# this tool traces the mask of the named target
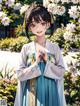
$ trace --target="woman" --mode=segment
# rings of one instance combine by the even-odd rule
[[[45,7],[38,5],[34,5],[36,6],[31,5],[28,11],[26,11],[26,31],[28,35],[28,31],[31,31],[35,36],[35,40],[23,46],[21,52],[21,57],[19,69],[17,70],[18,84],[17,93],[14,106],[63,106],[67,105],[65,104],[63,79],[64,74],[65,70],[63,63],[62,56],[60,52],[59,46],[55,43],[51,43],[50,41],[46,40],[45,35],[45,33],[49,27],[52,31],[51,25],[52,26],[50,13],[49,13]]]

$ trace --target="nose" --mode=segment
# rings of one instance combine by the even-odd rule
[[[36,29],[37,32],[41,32],[41,27],[39,26],[37,26]]]

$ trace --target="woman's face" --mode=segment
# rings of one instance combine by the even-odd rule
[[[34,20],[33,18],[32,22],[29,27],[30,31],[37,36],[44,36],[46,31],[49,27],[49,23],[46,22],[42,20],[39,22],[38,23],[34,21]]]

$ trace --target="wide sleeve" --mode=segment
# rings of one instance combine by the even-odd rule
[[[27,62],[28,57],[27,59],[28,54],[28,50],[31,48],[27,47],[27,45],[24,45],[22,48],[20,55],[20,59],[19,66],[17,70],[17,78],[21,81],[22,81],[34,78],[40,76],[41,74],[40,70],[37,63],[36,62],[31,65],[28,67]]]
[[[56,62],[55,63],[48,60],[47,61],[44,73],[45,76],[53,79],[59,79],[63,78],[65,70],[65,69],[62,56],[59,46],[56,44],[54,45],[55,47],[56,48],[52,50],[54,50],[53,53],[55,50],[55,60]]]

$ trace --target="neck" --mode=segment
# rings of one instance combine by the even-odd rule
[[[40,37],[36,37],[36,39],[35,39],[37,43],[43,46],[44,46],[44,45],[46,41],[45,36],[40,36],[42,37],[38,36]]]

